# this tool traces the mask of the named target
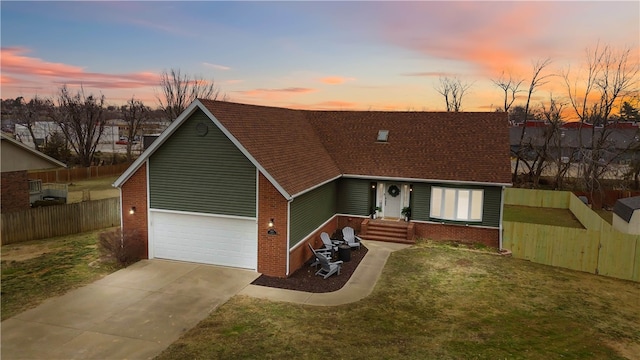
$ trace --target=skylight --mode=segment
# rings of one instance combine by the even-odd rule
[[[380,130],[378,131],[377,140],[379,142],[387,142],[388,140],[389,130]]]

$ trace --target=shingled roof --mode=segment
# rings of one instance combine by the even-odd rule
[[[340,176],[380,179],[391,178],[410,181],[435,181],[511,185],[508,120],[506,113],[486,112],[403,112],[367,111],[325,111],[299,110],[198,99],[195,104],[213,116],[241,146],[275,184],[285,196],[292,197]],[[156,143],[135,162],[130,169],[137,169],[162,141]],[[388,130],[388,142],[377,141],[378,130]],[[119,186],[134,172],[129,170],[114,183]],[[173,124],[160,138],[168,138],[179,124]],[[183,121],[188,117],[187,110],[176,122]]]
[[[393,112],[371,111],[319,111],[297,110],[205,100],[200,101],[242,144],[277,182],[292,195],[341,175],[369,177],[379,177],[507,184],[511,182],[509,156],[509,136],[506,115],[501,113],[463,112]],[[379,130],[389,130],[388,142],[376,141]]]

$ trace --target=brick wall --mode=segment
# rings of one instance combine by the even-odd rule
[[[257,271],[267,276],[280,277],[286,277],[286,265],[288,249],[287,238],[287,214],[288,202],[272,184],[260,173],[258,181],[258,189],[259,193],[258,206],[258,267]],[[268,234],[269,228],[268,224],[272,218],[274,222],[274,230],[278,233],[274,235]]]
[[[306,240],[290,253],[290,275],[305,265],[306,262],[312,258],[312,254],[307,244],[311,244],[314,249],[324,247],[319,235],[323,232],[327,232],[332,237],[333,233],[336,231],[338,222],[338,217],[334,217],[334,218],[310,236]]]
[[[122,186],[122,197],[121,201],[122,221],[122,227],[124,231],[136,230],[142,238],[147,250],[143,255],[144,258],[148,258],[148,224],[147,193],[147,168],[145,162]],[[130,214],[129,212],[132,207],[136,208],[135,214]]]
[[[4,213],[9,212],[25,210],[30,208],[29,188],[27,171],[15,171],[13,172],[4,172],[1,174],[0,197],[0,212]]]
[[[368,218],[366,217],[348,216],[339,216],[337,220],[337,228],[341,229],[345,227],[350,227],[354,229],[356,233],[360,233],[361,231],[361,225],[364,220]]]
[[[468,226],[446,224],[428,223],[414,222],[415,237],[420,238],[447,241],[453,241],[470,244],[477,243],[481,243],[487,246],[499,248],[499,229],[483,228]]]

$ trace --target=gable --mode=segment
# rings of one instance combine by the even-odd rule
[[[294,196],[313,187],[339,177],[341,172],[311,125],[306,119],[303,111],[280,108],[238,104],[226,102],[200,100],[215,117],[242,145],[288,194]]]
[[[30,148],[23,144],[2,134],[1,147],[1,171],[3,172],[29,170],[51,169],[52,168],[66,167],[66,165],[42,153]]]
[[[231,216],[256,217],[256,168],[233,143],[202,111],[198,110],[182,123],[174,132],[149,158],[149,200],[151,208],[227,215]]]

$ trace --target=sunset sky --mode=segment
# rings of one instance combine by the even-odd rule
[[[503,93],[491,82],[504,71],[530,81],[533,61],[549,58],[553,61],[547,73],[558,73],[569,68],[576,71],[585,61],[585,50],[604,43],[616,48],[630,48],[635,63],[640,56],[640,1],[613,2],[573,1],[531,2],[426,1],[418,2],[227,2],[211,1],[189,2],[61,2],[1,1],[1,98],[44,96],[52,97],[61,85],[83,86],[86,92],[105,95],[109,104],[120,105],[133,96],[155,108],[159,74],[164,70],[172,68],[214,80],[230,101],[297,108],[379,110],[445,110],[445,102],[435,89],[441,76],[457,77],[472,86],[463,101],[463,111],[486,111],[501,106]],[[566,92],[559,77],[535,94],[541,99]]]

